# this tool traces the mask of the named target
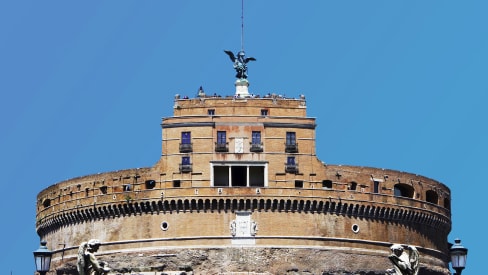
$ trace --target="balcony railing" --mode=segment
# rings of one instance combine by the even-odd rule
[[[180,153],[186,153],[191,152],[193,151],[192,147],[192,143],[180,143],[179,148]]]
[[[288,153],[298,153],[298,143],[294,143],[296,144],[285,144],[285,152]]]
[[[251,143],[250,146],[250,151],[253,152],[263,152],[263,143]]]
[[[298,164],[291,164],[285,163],[285,172],[288,173],[296,173],[294,174],[298,173]]]
[[[228,142],[224,143],[217,143],[216,141],[215,146],[215,151],[218,152],[228,152],[229,150],[228,146]]]
[[[180,164],[179,167],[180,173],[187,173],[192,172],[192,164]]]

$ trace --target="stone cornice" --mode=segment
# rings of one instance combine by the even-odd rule
[[[427,226],[443,232],[447,234],[450,230],[451,226],[450,218],[434,212],[416,208],[410,208],[400,205],[385,205],[381,207],[367,202],[359,202],[355,201],[345,202],[338,200],[311,198],[265,198],[235,197],[233,198],[184,198],[157,200],[151,200],[88,206],[56,213],[45,217],[37,223],[38,234],[42,236],[56,230],[60,227],[94,220],[107,219],[124,216],[151,214],[161,214],[174,212],[193,213],[212,211],[232,212],[241,210],[256,211],[297,212],[307,214],[338,215],[401,224],[407,227]]]

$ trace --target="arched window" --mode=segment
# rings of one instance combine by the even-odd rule
[[[445,208],[450,210],[451,208],[450,199],[448,198],[444,198],[444,206]]]
[[[51,200],[47,198],[43,200],[42,203],[45,208],[49,207],[51,204]]]
[[[349,190],[355,191],[357,188],[357,183],[353,181],[351,182],[350,183],[348,187]]]
[[[414,194],[414,189],[412,186],[405,184],[401,183],[394,185],[394,196],[400,197],[404,197],[413,198]]]
[[[154,180],[147,180],[146,179],[145,184],[146,189],[153,189],[155,187],[156,183],[156,181]]]
[[[322,183],[322,188],[325,189],[332,189],[333,185],[333,182],[330,180],[323,180]]]
[[[430,203],[437,204],[438,204],[438,195],[435,191],[431,190],[427,190],[429,191],[426,191],[426,201]]]

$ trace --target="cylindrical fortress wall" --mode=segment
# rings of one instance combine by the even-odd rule
[[[65,249],[55,250],[57,258],[62,254],[65,259],[73,258],[80,243],[89,239],[96,238],[102,240],[104,253],[186,248],[223,248],[241,245],[232,234],[231,225],[239,213],[245,213],[257,226],[257,232],[244,238],[252,242],[245,242],[244,246],[296,248],[317,248],[348,253],[359,249],[374,258],[384,256],[392,242],[418,246],[430,266],[443,270],[448,249],[445,241],[450,230],[450,211],[443,206],[413,198],[396,196],[387,192],[396,184],[409,178],[441,193],[450,191],[443,185],[430,179],[406,173],[380,169],[346,166],[328,166],[326,174],[334,175],[333,188],[289,188],[265,187],[222,188],[212,187],[184,188],[160,188],[160,182],[149,182],[156,174],[149,169],[128,170],[116,172],[122,180],[116,181],[125,186],[124,176],[138,173],[130,191],[124,191],[122,186],[102,184],[93,191],[93,186],[103,178],[118,178],[111,173],[89,176],[53,185],[39,194],[37,227],[39,235],[50,243],[63,244]],[[365,178],[385,173],[396,179],[391,187],[387,180],[382,182],[384,189],[379,193],[365,192],[371,186],[358,187],[354,190],[347,190],[351,180],[363,182]],[[73,185],[80,193],[67,192],[49,199],[47,194],[54,194]],[[342,181],[336,176],[342,172]],[[111,190],[100,191],[106,187]],[[125,181],[134,181],[130,177]],[[50,199],[50,205],[45,204]]]

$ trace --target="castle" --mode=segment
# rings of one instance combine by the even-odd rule
[[[387,258],[391,243],[415,245],[421,254],[420,274],[449,274],[447,236],[451,229],[450,190],[442,183],[420,175],[385,169],[327,164],[318,159],[315,148],[322,141],[315,135],[315,118],[307,116],[306,97],[286,98],[273,94],[258,96],[248,93],[248,84],[247,80],[235,82],[236,90],[232,96],[207,95],[202,89],[195,98],[175,96],[172,116],[162,119],[162,156],[153,167],[124,170],[84,176],[56,183],[41,191],[37,198],[37,233],[49,244],[64,245],[55,247],[52,268],[58,274],[76,274],[76,256],[79,243],[95,238],[103,242],[98,255],[110,264],[116,274],[383,274],[391,265]]]

